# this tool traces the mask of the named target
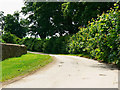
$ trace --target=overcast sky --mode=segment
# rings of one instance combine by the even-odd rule
[[[16,11],[20,11],[22,9],[20,8],[24,6],[23,0],[0,0],[0,11],[3,11],[4,13],[4,15],[9,14],[13,14],[15,10]]]

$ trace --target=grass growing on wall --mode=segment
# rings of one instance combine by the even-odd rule
[[[33,54],[29,53],[30,54],[23,55],[20,57],[10,58],[5,60],[1,62],[0,61],[0,65],[2,65],[2,74],[0,72],[0,78],[1,76],[2,75],[2,79],[0,79],[1,82],[2,80],[2,82],[7,80],[10,79],[15,78],[15,77],[23,75],[35,70],[36,70],[42,67],[51,62],[52,62],[52,57],[48,55]]]

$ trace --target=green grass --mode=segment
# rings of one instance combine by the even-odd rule
[[[10,58],[5,60],[1,62],[0,63],[0,68],[2,64],[2,74],[0,73],[0,78],[1,76],[2,75],[2,79],[0,79],[1,82],[4,82],[5,81],[16,77],[19,76],[26,74],[27,74],[32,71],[36,70],[40,68],[53,61],[52,57],[48,55],[32,54],[30,53],[23,55],[20,57]],[[1,72],[1,68],[0,71]]]

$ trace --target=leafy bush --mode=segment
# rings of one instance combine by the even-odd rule
[[[34,42],[33,51],[36,51],[43,52],[43,49],[42,51],[43,47],[44,40],[39,40],[35,39]]]
[[[7,43],[20,44],[18,43],[22,40],[15,35],[10,33],[11,32],[7,32],[3,34],[2,37],[2,41],[6,43]]]
[[[87,29],[83,28],[81,28],[79,32],[73,35],[70,39],[69,46],[68,45],[69,49],[69,53],[73,53],[78,54],[76,53],[81,53],[85,52],[84,47],[85,49],[86,43],[87,37],[86,39],[87,35],[87,31],[88,33]]]
[[[70,36],[63,36],[59,37],[54,37],[48,40],[47,39],[43,46],[43,51],[46,53],[68,53],[67,46],[68,41]]]
[[[104,13],[100,16],[98,16],[97,20],[92,19],[92,22],[89,22],[87,28],[79,28],[80,30],[79,32],[73,35],[70,39],[71,43],[70,41],[68,48],[69,46],[69,52],[72,53],[86,53],[90,55],[91,57],[96,59],[105,61],[105,62],[117,64],[120,63],[120,15],[119,4],[115,4],[115,5],[114,9],[110,9],[110,10],[106,12],[108,13]]]
[[[25,45],[26,45],[27,49],[31,51],[34,51],[43,52],[43,49],[42,51],[44,40],[40,40],[33,38],[24,38],[22,42],[21,43]]]
[[[28,50],[33,51],[34,41],[36,39],[32,38],[27,38],[23,39],[23,42],[22,43],[26,46]]]
[[[0,42],[4,43],[6,42],[2,39],[2,35],[0,35]]]
[[[63,36],[61,37],[53,37],[50,39],[41,39],[43,40],[32,38],[25,38],[21,41],[21,45],[22,44],[26,45],[27,49],[31,51],[35,51],[49,53],[55,53],[55,54],[59,53],[63,54],[61,53],[68,53],[68,46],[67,46],[69,39],[70,36]]]

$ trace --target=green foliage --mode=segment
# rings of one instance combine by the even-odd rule
[[[33,51],[36,51],[43,52],[42,48],[43,49],[44,40],[39,40],[35,39],[34,42]]]
[[[62,5],[62,9],[63,13],[66,18],[68,17],[72,19],[72,22],[76,23],[74,25],[78,27],[79,26],[85,26],[88,24],[88,20],[89,22],[92,18],[96,18],[98,14],[102,14],[103,10],[105,13],[111,6],[112,8],[114,3],[110,2],[99,2],[101,3],[95,2],[66,2],[68,3],[63,3]]]
[[[21,41],[22,40],[15,35],[10,33],[11,32],[7,32],[2,35],[2,40],[4,43],[8,43],[19,44]]]
[[[28,50],[32,51],[33,50],[34,40],[36,39],[32,38],[28,38],[24,39],[22,43],[26,46]]]
[[[33,51],[35,51],[42,52],[43,50],[42,51],[43,47],[44,40],[40,40],[39,38],[39,40],[34,38],[24,38],[22,42],[20,43],[26,45],[28,50]]]
[[[85,52],[86,40],[87,40],[86,36],[87,38],[87,32],[88,32],[85,28],[81,28],[81,30],[77,33],[73,35],[70,39],[69,46],[68,45],[69,49],[70,54],[71,53],[76,53],[74,54],[78,53],[82,53]]]
[[[2,30],[7,32],[11,32],[10,33],[15,35],[20,38],[24,38],[22,37],[26,36],[27,28],[27,20],[22,20],[24,19],[20,20],[19,17],[19,12],[15,12],[13,15],[9,14],[5,15],[7,16],[1,16],[3,17],[2,20]]]
[[[48,53],[68,53],[67,44],[70,36],[63,36],[61,37],[54,37],[50,39],[44,39],[40,40],[33,38],[25,38],[22,42],[22,44],[26,45],[28,50],[33,51],[43,52]]]
[[[48,53],[56,53],[56,54],[60,53],[64,54],[69,52],[68,51],[67,47],[68,41],[70,36],[63,36],[59,37],[54,37],[48,40],[47,39],[43,46],[43,52]]]
[[[64,19],[62,14],[61,7],[62,3],[58,2],[59,3],[42,2],[36,2],[38,3],[34,2],[26,2],[25,5],[26,6],[22,8],[22,10],[23,14],[24,14],[28,16],[27,18],[29,21],[29,25],[32,25],[28,28],[30,28],[29,31],[33,32],[30,34],[35,35],[39,35],[42,39],[48,37],[46,36],[51,36],[55,34],[56,33],[62,33],[66,32],[62,29],[63,27],[63,25],[62,25],[65,20]]]
[[[1,42],[4,43],[6,42],[2,39],[2,35],[0,35],[0,44]]]
[[[28,38],[24,39],[22,43],[26,45],[28,50],[35,51],[43,52],[48,53],[68,53],[67,50],[67,45],[69,38],[69,36],[64,36],[62,37],[52,37],[54,38],[43,40],[45,39],[39,40],[38,40],[34,38]]]
[[[54,2],[25,2],[25,6],[22,9],[22,13],[27,16],[27,18],[29,22],[30,28],[29,26],[29,31],[30,31],[32,35],[38,35],[42,38],[46,38],[47,36],[51,36],[51,37],[57,33],[59,33],[61,37],[67,30],[70,33],[68,34],[73,34],[79,31],[78,26],[86,26],[88,21],[89,20],[93,17],[96,18],[97,16],[97,14],[101,14],[104,10],[105,11],[110,8],[113,4],[114,3],[103,2],[105,3],[87,2],[56,2],[58,3]]]
[[[100,16],[98,16],[97,20],[92,19],[92,22],[89,22],[87,28],[80,28],[79,27],[80,31],[71,37],[70,40],[71,42],[69,44],[69,52],[72,53],[88,53],[91,57],[96,59],[105,61],[105,62],[117,64],[120,63],[120,15],[119,4],[114,4],[116,5],[115,8],[108,11],[106,12],[108,13],[104,13]]]

